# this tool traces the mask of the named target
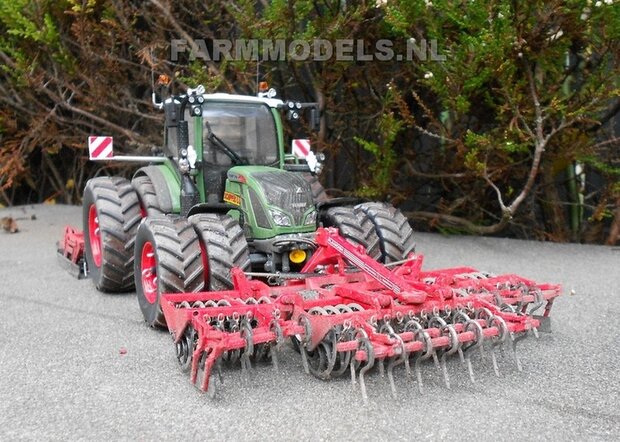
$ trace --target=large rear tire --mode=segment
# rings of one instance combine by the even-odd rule
[[[145,175],[143,175],[132,178],[132,184],[137,194],[140,204],[141,212],[143,217],[159,215],[164,214],[163,210],[161,210],[154,185],[149,177]]]
[[[83,224],[85,236],[85,255],[90,275],[97,289],[107,292],[124,292],[132,290],[134,283],[134,245],[136,232],[141,219],[140,208],[137,196],[128,180],[120,177],[98,177],[88,181],[85,188],[83,198]]]
[[[193,225],[201,243],[203,266],[205,270],[205,287],[212,291],[233,289],[231,271],[233,267],[237,267],[244,271],[249,271],[250,263],[248,245],[242,229],[237,221],[228,215],[210,213],[206,214],[197,214],[190,217],[189,221]]]
[[[368,255],[374,259],[380,258],[381,252],[379,246],[379,239],[375,231],[374,224],[360,208],[344,206],[342,207],[331,207],[324,212],[321,217],[321,221],[324,227],[336,227],[339,231],[340,235],[356,246],[362,245]]]
[[[400,210],[387,203],[373,202],[359,204],[355,207],[363,211],[372,222],[374,224],[376,233],[379,239],[380,251],[381,251],[380,262],[387,263],[403,260],[415,249],[415,244],[413,231],[407,219]]]
[[[185,219],[178,216],[153,216],[145,219],[138,229],[135,246],[136,253],[135,262],[135,283],[139,304],[145,320],[151,327],[164,327],[166,323],[161,306],[161,294],[166,293],[177,293],[198,292],[204,290],[204,272],[202,264],[199,240],[191,224]]]

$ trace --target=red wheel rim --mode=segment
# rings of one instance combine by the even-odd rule
[[[141,254],[141,277],[143,293],[145,298],[150,304],[154,304],[157,300],[157,283],[156,260],[153,246],[151,242],[146,242],[143,246]]]
[[[205,290],[210,290],[210,286],[209,285],[210,281],[209,268],[209,263],[206,246],[202,238],[199,242],[200,246],[202,262],[204,271],[204,276]]]
[[[95,205],[93,203],[89,209],[88,220],[89,236],[89,240],[91,248],[91,251],[94,263],[97,267],[101,267],[102,259],[102,255],[101,236],[99,222]]]

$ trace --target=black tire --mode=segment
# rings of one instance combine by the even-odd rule
[[[365,248],[367,254],[374,259],[378,259],[381,253],[379,246],[379,239],[375,231],[375,226],[362,210],[352,207],[345,206],[341,207],[332,207],[326,210],[321,216],[321,221],[324,227],[336,227],[339,231],[340,235],[356,246],[361,245]]]
[[[141,219],[140,208],[137,196],[128,180],[120,177],[98,177],[88,181],[85,188],[83,198],[83,223],[85,239],[85,255],[90,276],[98,290],[109,292],[124,292],[131,291],[134,286],[134,268],[133,264],[135,235]]]
[[[231,271],[233,267],[238,267],[245,272],[250,270],[249,248],[244,233],[237,220],[227,215],[209,213],[207,214],[197,214],[190,217],[189,222],[193,225],[200,240],[203,253],[203,265],[205,269],[205,287],[212,291],[233,289]]]
[[[319,180],[318,176],[310,173],[303,173],[303,176],[310,186],[313,199],[314,203],[319,202],[327,201],[330,199]]]
[[[157,197],[154,185],[149,177],[145,175],[132,178],[132,184],[138,196],[143,217],[159,215],[164,214],[160,207]]]
[[[415,249],[415,244],[413,231],[407,219],[400,210],[388,203],[374,202],[360,204],[355,207],[362,210],[374,224],[379,241],[381,253],[380,262],[387,263],[403,260]]]
[[[165,321],[160,302],[161,293],[185,293],[198,292],[204,290],[204,273],[201,256],[200,243],[192,225],[186,219],[173,215],[148,217],[139,227],[136,238],[135,251],[135,283],[139,304],[145,320],[151,327],[165,327]],[[148,271],[154,271],[154,275]]]

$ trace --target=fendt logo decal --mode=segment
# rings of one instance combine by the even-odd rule
[[[234,205],[240,206],[241,204],[241,198],[240,196],[227,191],[224,192],[224,198],[223,196],[224,201]]]
[[[328,244],[340,253],[354,265],[369,275],[387,288],[398,294],[402,292],[401,288],[396,284],[365,263],[351,252],[347,250],[340,244],[332,238],[330,236],[327,240]]]

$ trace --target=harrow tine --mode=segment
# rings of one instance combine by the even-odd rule
[[[369,403],[368,402],[368,397],[364,377],[366,372],[370,370],[373,366],[375,362],[374,356],[374,352],[372,348],[372,344],[368,340],[367,338],[362,338],[366,340],[367,350],[366,352],[368,357],[367,362],[360,370],[359,375],[359,379],[360,387],[363,399],[365,404]]]
[[[279,349],[278,351],[277,345],[275,345],[270,347],[270,354],[273,366],[273,368],[275,372],[279,372],[278,355]]]
[[[471,358],[473,351],[478,347],[482,349],[484,336],[482,326],[476,321],[472,320],[468,318],[467,322],[465,324],[464,330],[468,331],[472,328],[475,335],[475,341],[466,347],[464,351],[465,355],[465,359],[467,366],[471,382],[475,384],[475,380]]]
[[[384,360],[382,359],[378,361],[379,366],[379,370],[380,376],[381,378],[385,378],[385,373]]]
[[[461,345],[458,338],[458,335],[455,329],[452,325],[447,324],[445,320],[439,316],[435,315],[431,319],[428,326],[432,326],[436,323],[439,324],[442,335],[446,330],[450,337],[450,344],[449,349],[441,350],[440,369],[442,371],[446,388],[450,390],[450,382],[446,362],[446,358],[461,349]],[[437,361],[436,355],[434,357]]]
[[[364,328],[359,328],[357,333],[358,351],[364,351],[366,354],[366,364],[362,366],[359,371],[359,380],[360,388],[364,404],[368,404],[368,397],[364,377],[367,371],[368,371],[375,365],[375,356],[373,347]],[[352,374],[354,374],[354,370],[352,368]]]
[[[496,356],[494,348],[494,346],[492,346],[490,350],[494,371],[496,376],[500,378],[500,374]]]
[[[520,373],[522,370],[522,365],[517,353],[517,345],[520,340],[524,339],[527,335],[527,333],[523,333],[520,335],[516,335],[513,333],[510,334],[511,342],[511,346],[513,353],[517,369]]]
[[[442,352],[442,355],[440,361],[440,365],[443,375],[446,388],[449,389],[451,388],[450,381],[447,369],[446,360],[447,355],[448,357],[448,352]]]
[[[401,354],[397,358],[393,358],[388,365],[387,370],[388,378],[390,385],[392,393],[393,398],[397,400],[397,393],[393,375],[393,370],[395,366],[399,365],[408,360],[408,356],[403,339],[398,335],[394,333],[392,337],[398,340],[400,345],[401,350]]]
[[[240,336],[244,338],[246,342],[245,348],[243,352],[240,357],[241,360],[242,372],[244,374],[244,378],[248,381],[250,380],[250,376],[249,372],[252,368],[250,357],[254,352],[253,333],[250,323],[246,317],[241,321],[240,328]]]

